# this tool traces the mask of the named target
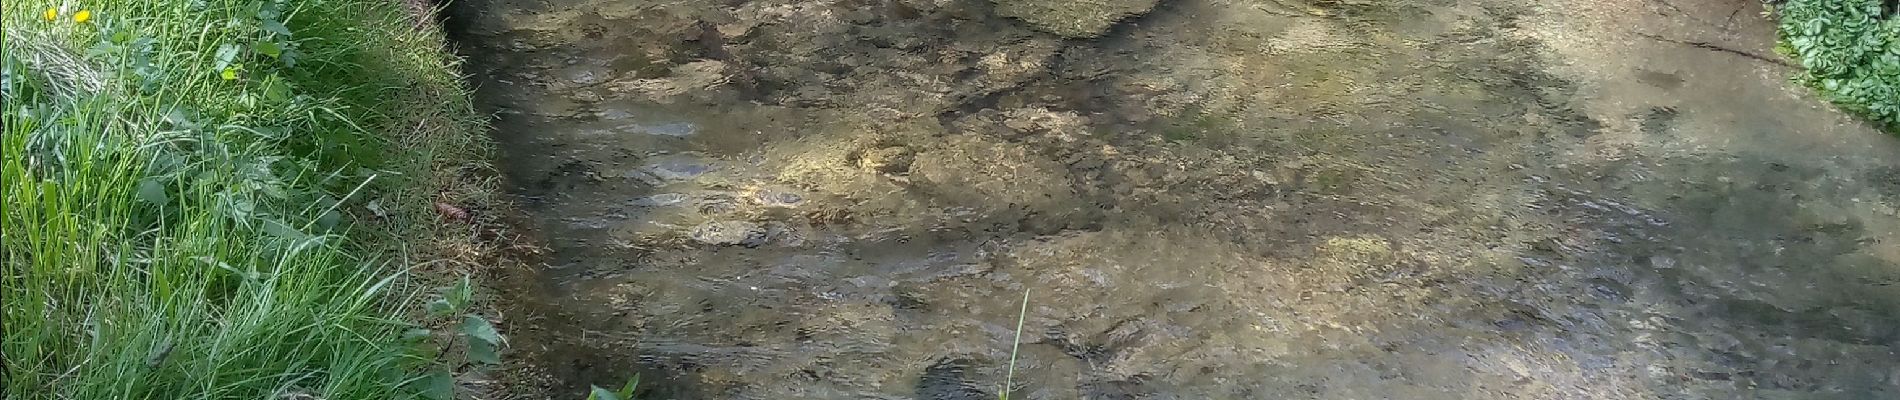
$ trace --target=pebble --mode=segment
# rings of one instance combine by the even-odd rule
[[[605,120],[620,120],[634,117],[634,114],[624,110],[618,109],[610,108],[597,111],[596,116],[597,118]]]
[[[1671,269],[1676,267],[1676,260],[1668,256],[1657,255],[1649,257],[1649,261],[1652,266],[1659,269]]]
[[[646,168],[646,171],[663,180],[676,181],[693,179],[712,171],[714,167],[703,160],[687,157],[668,157],[649,164]]]
[[[692,239],[702,244],[724,246],[740,245],[748,247],[754,247],[764,244],[768,238],[766,229],[759,224],[745,221],[717,221],[703,223],[692,228],[689,235]]]
[[[567,71],[566,78],[571,82],[578,85],[590,85],[599,83],[603,81],[601,75],[597,73],[590,68],[581,68]]]
[[[635,199],[631,203],[637,206],[658,207],[675,205],[688,200],[689,196],[679,193],[662,193]]]
[[[775,207],[795,207],[805,200],[800,194],[784,191],[778,191],[762,190],[754,194],[754,200],[763,205]]]
[[[652,125],[642,125],[635,131],[651,135],[681,137],[690,136],[697,133],[697,128],[694,124],[683,122],[675,122]]]
[[[868,151],[860,158],[860,165],[864,168],[881,173],[892,174],[899,174],[908,171],[916,155],[911,149],[901,146],[895,146]]]

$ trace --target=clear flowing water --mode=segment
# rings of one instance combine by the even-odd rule
[[[994,399],[1004,382],[1022,296],[1029,295],[1012,399],[1264,398],[1269,399],[1900,399],[1900,141],[1845,118],[1784,81],[1790,70],[1771,55],[1773,29],[1754,0],[1200,0],[1162,1],[865,0],[791,1],[462,0],[449,13],[483,105],[493,112],[507,176],[550,252],[521,295],[534,342],[516,348],[538,360],[563,395],[641,372],[648,398]]]

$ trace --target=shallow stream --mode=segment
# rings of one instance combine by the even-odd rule
[[[1786,80],[1792,70],[1772,54],[1773,28],[1756,0],[1075,0],[759,0],[753,1],[459,0],[448,13],[483,106],[494,113],[506,176],[550,251],[526,294],[540,342],[528,346],[565,395],[641,373],[647,398],[994,399],[1006,377],[1022,299],[1028,295],[1011,399],[1893,399],[1900,392],[1900,141],[1841,115]]]

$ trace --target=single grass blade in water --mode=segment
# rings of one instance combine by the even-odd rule
[[[1019,352],[1023,326],[1026,319],[1027,306],[1029,299],[1029,290],[1025,289],[1019,312],[1019,316],[1016,327],[1006,377],[1006,381],[999,394],[999,399],[1008,400],[1010,391],[1013,387],[1013,378],[1017,356]]]

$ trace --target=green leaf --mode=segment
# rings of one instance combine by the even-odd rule
[[[220,199],[224,201],[226,206],[225,210],[229,211],[231,217],[237,219],[248,219],[252,217],[256,214],[256,207],[255,203],[245,196],[241,196],[227,191],[220,194]],[[200,175],[198,179],[202,181],[209,181],[215,178],[205,176],[210,175],[210,171],[206,169],[206,173]]]
[[[491,342],[479,341],[472,341],[468,343],[468,359],[472,361],[490,365],[499,365],[500,361],[497,346]]]
[[[259,191],[272,198],[282,200],[286,200],[290,198],[290,193],[284,186],[282,182],[273,176],[260,174],[259,176],[254,177],[255,181],[253,183]]]
[[[1900,48],[1895,39],[1900,38],[1900,19],[1884,19],[1883,2],[1875,0],[1787,0],[1778,8],[1782,39],[1794,52],[1793,56],[1807,69],[1797,81],[1821,92],[1822,97],[1834,102],[1843,109],[1860,115],[1891,131],[1900,130],[1900,95],[1893,88],[1900,78],[1893,60],[1900,55]]]
[[[484,318],[473,314],[466,314],[459,328],[461,333],[477,340],[493,345],[501,344],[503,340],[491,323]]]
[[[237,9],[237,15],[248,16],[256,16],[260,15],[267,10],[274,8],[270,1],[248,1],[241,4]]]
[[[279,58],[283,51],[283,47],[274,42],[268,41],[261,41],[253,44],[253,50],[270,57],[275,58]]]
[[[293,68],[297,65],[297,61],[301,59],[302,53],[294,49],[285,49],[281,56],[279,58],[286,68]]]
[[[437,369],[424,378],[422,391],[425,397],[436,400],[453,400],[454,396],[454,379],[451,373],[444,369]]]
[[[327,210],[316,219],[316,227],[326,232],[334,229],[341,223],[342,217],[341,213],[335,210]]]
[[[640,380],[640,375],[636,373],[636,374],[632,376],[618,394],[625,399],[630,400],[634,399],[633,395],[637,387]]]
[[[309,238],[309,235],[286,223],[273,218],[265,218],[262,224],[263,230],[267,233],[280,238],[292,240],[303,240]]]
[[[290,37],[292,34],[290,30],[282,23],[273,19],[262,19],[260,23],[261,28],[267,32],[284,37]]]
[[[281,102],[290,99],[291,89],[287,83],[273,75],[272,79],[268,79],[264,89],[264,97],[268,100],[275,102]]]
[[[444,299],[437,299],[427,303],[427,313],[434,317],[443,317],[454,313],[458,310]]]
[[[237,44],[228,43],[220,45],[215,54],[214,70],[223,70],[227,71],[232,69],[231,67],[235,61],[241,49]]]
[[[468,305],[472,299],[473,293],[473,287],[471,279],[465,275],[455,285],[448,287],[444,294],[444,297],[448,304],[458,310],[462,309]]]
[[[231,80],[235,80],[238,78],[237,71],[236,67],[227,67],[220,72],[220,77],[224,80],[230,81]]]
[[[586,400],[623,400],[621,397],[613,392],[598,386],[591,386],[590,393]]]
[[[165,113],[164,118],[165,122],[169,124],[175,129],[180,129],[185,130],[196,129],[200,126],[193,121],[191,117],[183,110],[178,108],[171,108]]]
[[[260,2],[251,6],[252,11],[257,18],[261,20],[276,20],[282,15],[276,4],[265,2]]]
[[[121,46],[109,41],[103,40],[96,43],[85,52],[86,55],[92,57],[105,57],[117,53]]]
[[[405,330],[402,334],[402,341],[419,341],[432,337],[433,331],[425,328],[412,328]]]
[[[289,131],[287,128],[279,127],[259,127],[248,130],[262,138],[273,139],[283,139],[289,137]]]
[[[164,185],[155,178],[145,178],[140,181],[137,193],[139,199],[146,202],[158,205],[165,205],[169,203],[169,199],[165,191]]]

